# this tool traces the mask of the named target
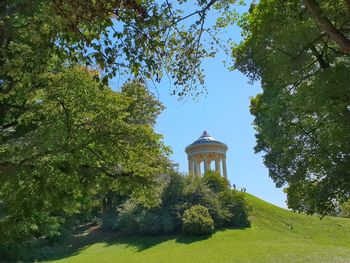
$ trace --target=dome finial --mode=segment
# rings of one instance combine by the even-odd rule
[[[201,136],[201,138],[204,137],[210,137],[210,136],[206,130],[204,130]]]

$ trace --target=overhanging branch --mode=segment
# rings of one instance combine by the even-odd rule
[[[318,4],[315,0],[304,0],[305,5],[309,11],[311,15],[316,21],[321,29],[324,30],[327,35],[335,42],[339,45],[340,49],[350,55],[350,40],[343,35],[331,22],[323,12]],[[347,0],[348,3],[349,0]]]

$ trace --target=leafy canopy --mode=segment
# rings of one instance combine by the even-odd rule
[[[188,14],[182,13],[187,1],[181,0],[175,8],[169,1],[145,0],[141,1],[69,0],[52,1],[44,0],[11,0],[0,2],[0,165],[1,175],[0,196],[0,227],[5,230],[0,238],[0,244],[7,252],[10,246],[19,246],[27,241],[51,239],[60,235],[70,219],[76,215],[104,205],[104,198],[111,190],[129,194],[142,203],[153,206],[160,202],[157,194],[150,195],[155,176],[165,172],[170,165],[167,156],[169,149],[163,145],[160,135],[155,133],[153,127],[162,106],[147,90],[143,84],[150,80],[159,82],[166,71],[174,83],[173,93],[180,97],[190,94],[194,96],[198,95],[197,85],[202,86],[204,77],[200,65],[202,60],[215,54],[215,32],[219,27],[211,29],[204,24],[211,8],[224,8],[234,1],[199,0],[194,2],[194,11]],[[107,85],[108,79],[118,76],[127,76],[136,81],[126,83],[119,92],[114,92]],[[203,43],[205,34],[214,38],[205,48]],[[191,17],[192,21],[186,26],[182,21]]]
[[[319,23],[309,5],[304,5],[304,2],[311,2],[318,7],[323,17],[330,21],[338,33],[348,37],[350,23],[349,18],[350,10],[345,1],[301,1],[263,0],[256,5],[252,5],[249,13],[245,14],[240,22],[243,29],[244,40],[233,48],[233,56],[235,60],[235,67],[248,76],[252,81],[261,80],[263,92],[251,100],[251,112],[254,116],[257,142],[255,151],[264,153],[264,163],[268,167],[270,176],[278,187],[284,187],[288,197],[288,206],[294,210],[320,214],[334,213],[338,204],[348,200],[350,193],[350,92],[349,80],[350,60],[349,56]]]
[[[122,75],[127,76],[131,75],[139,79],[159,82],[165,73],[174,82],[173,94],[181,97],[191,93],[194,97],[204,90],[197,90],[196,86],[204,86],[204,74],[201,68],[201,61],[205,58],[214,56],[218,40],[216,36],[221,27],[227,23],[225,18],[235,11],[228,12],[229,5],[236,1],[200,0],[192,2],[185,0],[178,1],[176,5],[168,1],[145,0],[141,1],[127,0],[116,1],[94,0],[81,1],[69,0],[58,1],[38,0],[29,1],[18,0],[0,2],[0,78],[3,82],[2,92],[7,93],[16,89],[31,88],[36,79],[36,75],[47,69],[47,61],[53,56],[57,56],[62,60],[69,60],[100,71],[100,75],[96,77],[106,82],[110,78]],[[213,8],[224,15],[219,20],[218,26],[206,25],[206,19]],[[193,10],[188,13],[184,10]]]
[[[156,205],[160,198],[154,195],[153,186],[156,175],[164,173],[169,167],[167,156],[169,148],[163,145],[160,135],[154,133],[153,124],[163,106],[152,96],[147,91],[141,83],[132,82],[124,86],[121,92],[115,92],[106,86],[102,86],[94,80],[93,72],[79,66],[75,66],[53,73],[47,73],[46,78],[47,84],[44,89],[37,89],[33,92],[25,94],[27,100],[23,99],[27,111],[2,133],[1,156],[2,182],[0,186],[0,227],[3,231],[0,241],[1,246],[41,237],[52,238],[61,234],[65,221],[74,215],[88,211],[94,207],[101,207],[101,196],[112,189],[118,192],[131,195],[145,204]],[[136,105],[142,105],[142,110]]]

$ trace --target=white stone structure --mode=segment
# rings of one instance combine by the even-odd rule
[[[186,147],[185,151],[188,157],[188,161],[189,173],[201,176],[201,163],[204,162],[204,174],[206,171],[213,170],[211,167],[212,162],[216,163],[215,164],[215,171],[219,172],[223,177],[227,178],[226,159],[226,153],[228,149],[227,145],[215,139],[208,134],[205,130],[202,135],[195,141],[191,144]]]

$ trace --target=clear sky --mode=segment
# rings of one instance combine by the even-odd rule
[[[173,149],[172,160],[180,165],[180,172],[188,173],[187,157],[184,148],[199,137],[205,129],[210,135],[228,145],[229,149],[227,153],[227,169],[230,182],[235,184],[239,187],[245,187],[249,193],[281,207],[286,207],[285,201],[286,197],[282,190],[276,188],[272,180],[268,176],[268,172],[263,163],[261,155],[255,154],[253,148],[255,144],[254,129],[252,125],[253,117],[249,112],[250,98],[261,92],[260,84],[248,85],[248,79],[238,71],[230,72],[223,66],[222,59],[231,59],[222,54],[215,58],[205,61],[203,65],[206,74],[205,83],[208,90],[208,95],[203,95],[196,101],[189,99],[179,102],[177,96],[170,96],[171,87],[168,80],[164,80],[158,87],[159,98],[166,108],[159,118],[156,128],[157,132],[163,134],[165,143]],[[239,28],[232,28],[223,36],[232,38],[236,41],[241,40]]]
[[[205,129],[213,137],[227,144],[229,148],[227,155],[227,171],[230,182],[238,187],[245,187],[249,193],[281,207],[286,207],[285,201],[286,197],[282,190],[276,188],[272,180],[268,176],[268,171],[264,165],[261,155],[255,154],[253,149],[255,142],[254,129],[252,125],[253,117],[249,112],[250,98],[261,92],[260,84],[256,82],[252,85],[248,84],[248,79],[241,73],[237,71],[231,72],[224,66],[222,61],[231,61],[233,60],[222,52],[215,58],[204,61],[203,66],[206,75],[205,82],[208,91],[208,95],[202,95],[195,101],[190,98],[179,102],[177,97],[170,95],[172,88],[168,79],[164,79],[156,88],[155,93],[166,108],[160,116],[156,126],[156,131],[164,136],[164,143],[171,147],[173,151],[171,158],[174,162],[179,164],[179,172],[188,173],[188,165],[185,147],[195,141]],[[222,34],[221,39],[231,38],[238,43],[241,39],[239,27],[232,27]],[[125,79],[114,78],[110,84],[114,87],[119,87]],[[215,20],[215,13],[210,13],[207,23],[212,24]],[[245,6],[236,8],[240,14],[250,6]],[[193,12],[193,6],[184,11],[184,15]],[[172,3],[177,3],[173,0]]]

